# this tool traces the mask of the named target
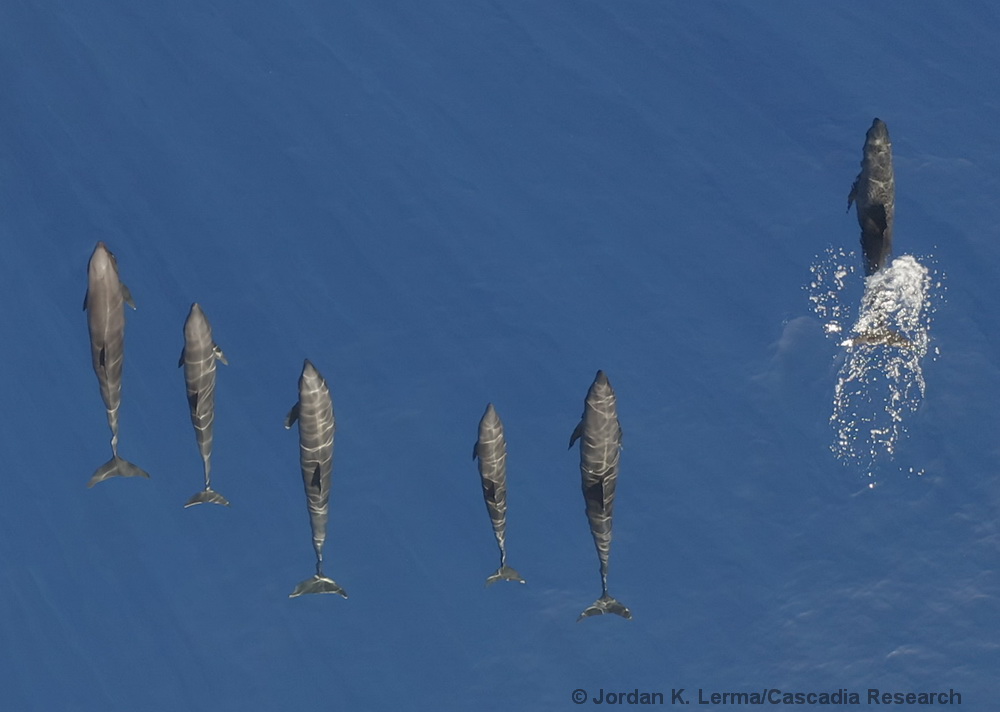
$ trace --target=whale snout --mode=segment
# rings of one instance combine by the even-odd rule
[[[866,137],[869,142],[888,143],[889,141],[889,136],[886,124],[880,119],[876,117],[873,121],[872,125],[868,131]]]

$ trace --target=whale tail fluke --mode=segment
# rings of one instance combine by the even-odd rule
[[[128,477],[139,477],[150,478],[149,474],[134,464],[118,456],[114,457],[95,471],[87,486],[89,488],[100,482],[115,476]]]
[[[486,579],[486,586],[490,586],[500,580],[515,581],[524,585],[525,581],[516,570],[506,565],[501,565],[500,568]]]
[[[230,506],[229,502],[224,496],[207,486],[205,489],[192,496],[184,506],[186,508],[202,503],[211,503],[226,506]]]
[[[610,613],[616,614],[626,619],[631,619],[632,615],[628,608],[615,599],[606,594],[604,594],[579,615],[578,622],[588,617]]]
[[[289,597],[297,597],[304,594],[310,594],[333,593],[338,594],[346,599],[348,597],[346,591],[332,579],[319,575],[314,576],[299,583]]]

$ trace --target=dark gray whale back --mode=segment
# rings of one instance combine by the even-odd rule
[[[891,258],[894,211],[894,177],[891,142],[886,124],[876,117],[866,135],[860,172],[853,184],[848,199],[848,211],[852,204],[856,204],[857,217],[861,231],[861,240],[866,276],[870,276],[885,266]]]

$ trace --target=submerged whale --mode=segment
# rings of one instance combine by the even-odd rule
[[[206,502],[228,506],[229,502],[222,495],[211,488],[211,459],[213,440],[214,408],[214,397],[216,377],[216,360],[229,365],[223,353],[214,341],[211,326],[199,304],[193,303],[184,325],[184,346],[177,366],[183,366],[190,413],[204,467],[205,488],[192,496],[184,506],[189,507]]]
[[[87,313],[93,368],[97,376],[112,435],[111,442],[112,458],[96,470],[87,486],[91,487],[97,483],[114,476],[149,478],[149,474],[134,464],[120,457],[117,451],[119,410],[120,406],[124,350],[124,332],[125,324],[124,307],[126,303],[134,309],[135,305],[129,290],[120,280],[116,258],[100,240],[95,247],[88,265],[88,287],[84,302],[84,309]]]
[[[299,400],[292,408],[285,420],[285,428],[289,429],[298,420],[299,427],[300,462],[312,532],[313,545],[316,556],[316,575],[299,583],[289,597],[313,593],[336,593],[347,599],[347,592],[332,579],[323,575],[323,554],[328,516],[334,442],[335,422],[331,396],[326,381],[307,358],[298,382]]]
[[[480,420],[477,441],[473,449],[473,459],[477,458],[484,498],[492,524],[494,533],[500,552],[500,565],[496,572],[487,578],[486,584],[490,585],[500,580],[507,580],[525,583],[518,572],[506,564],[505,532],[506,528],[506,445],[503,424],[491,402]]]
[[[573,432],[568,446],[580,439],[580,470],[588,520],[600,562],[602,594],[594,603],[583,611],[578,619],[612,612],[630,620],[632,616],[628,608],[609,595],[607,581],[608,563],[612,534],[612,513],[619,467],[622,433],[616,410],[616,396],[604,372],[599,370],[586,396],[582,419]]]
[[[866,134],[860,172],[853,184],[848,197],[848,211],[852,204],[856,204],[857,217],[861,230],[861,242],[863,251],[866,276],[870,276],[885,266],[891,257],[894,210],[894,177],[891,142],[886,124],[876,117]]]

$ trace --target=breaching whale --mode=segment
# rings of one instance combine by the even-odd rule
[[[222,495],[211,488],[211,458],[213,441],[214,407],[214,397],[216,378],[216,360],[229,365],[222,351],[214,341],[211,326],[199,304],[193,303],[184,325],[184,344],[178,365],[183,366],[190,414],[204,467],[205,488],[193,496],[183,506],[187,507],[206,502],[228,506],[229,502]]]
[[[876,117],[866,134],[860,172],[854,182],[848,197],[848,211],[852,204],[856,204],[857,217],[861,230],[861,241],[864,258],[866,276],[870,276],[885,266],[891,257],[894,210],[894,177],[891,142],[886,124]]]
[[[473,459],[477,458],[484,498],[500,553],[500,567],[486,579],[486,585],[490,585],[500,580],[516,581],[523,584],[524,580],[517,571],[506,565],[505,533],[506,527],[506,445],[503,424],[491,402],[480,420],[477,441],[473,449]]]
[[[135,305],[129,290],[120,280],[116,258],[100,240],[93,251],[88,267],[88,287],[84,302],[84,309],[87,313],[93,368],[98,378],[103,401],[106,408],[108,423],[112,433],[111,446],[113,455],[109,461],[97,469],[88,483],[88,487],[114,476],[130,477],[139,476],[149,478],[149,474],[134,464],[120,457],[117,452],[119,406],[120,408],[124,347],[124,332],[125,324],[124,307],[126,303],[134,309]]]
[[[615,393],[604,372],[599,370],[586,396],[582,419],[573,432],[569,444],[570,448],[579,438],[580,442],[580,470],[588,520],[600,562],[602,594],[594,603],[583,611],[578,619],[613,612],[629,620],[632,616],[630,610],[608,594],[607,577],[609,555],[612,536],[612,513],[618,475],[622,437],[622,430],[617,416]]]
[[[316,556],[316,575],[299,583],[289,597],[313,593],[336,593],[347,599],[346,591],[332,579],[323,575],[323,550],[327,527],[335,427],[335,421],[331,397],[326,381],[310,361],[306,359],[298,382],[299,400],[292,408],[285,420],[285,429],[289,428],[298,420],[299,427],[300,462],[311,525],[314,549]]]

